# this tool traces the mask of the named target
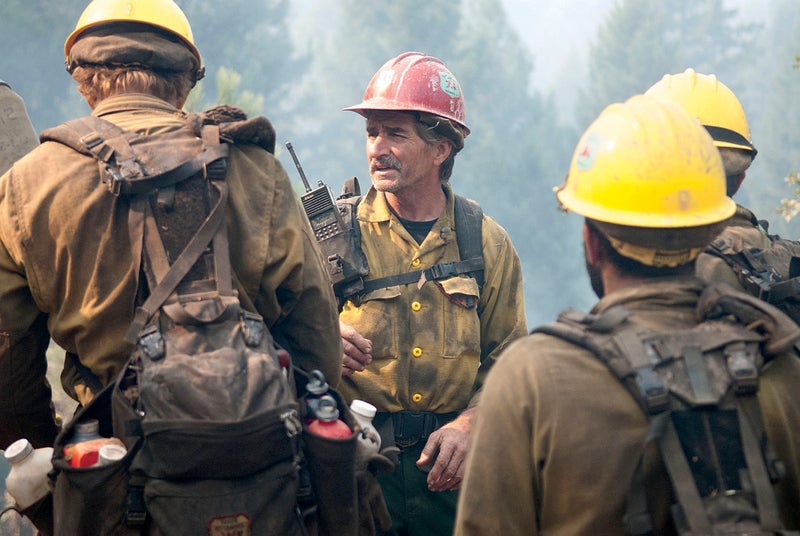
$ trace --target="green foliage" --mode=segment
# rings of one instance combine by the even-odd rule
[[[229,104],[241,108],[250,117],[263,113],[265,99],[264,95],[254,93],[248,90],[240,90],[242,76],[232,69],[222,67],[217,70],[216,83],[216,100],[212,102],[205,100],[205,86],[204,81],[200,81],[192,91],[183,108],[188,111],[199,111],[211,108],[216,105]]]
[[[689,66],[702,73],[714,73],[729,86],[736,87],[741,80],[739,65],[751,59],[751,44],[757,26],[738,22],[735,11],[725,8],[723,0],[673,0],[667,3],[660,0],[620,0],[614,7],[598,31],[597,40],[589,54],[589,83],[582,92],[582,106],[577,112],[582,125],[587,125],[610,103],[623,101],[635,94],[644,92],[665,74],[681,72]]]

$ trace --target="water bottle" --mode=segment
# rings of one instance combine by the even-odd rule
[[[49,447],[34,449],[31,443],[26,439],[20,439],[11,444],[5,451],[4,455],[11,465],[11,469],[5,481],[6,489],[13,498],[18,508],[23,510],[29,507],[50,493],[47,474],[52,468],[53,449]]]
[[[323,437],[338,439],[345,439],[351,437],[353,433],[349,426],[339,418],[339,413],[335,399],[329,395],[325,395],[320,398],[316,413],[316,418],[311,421],[308,426],[310,432]]]
[[[359,449],[363,449],[368,452],[377,452],[380,450],[381,440],[380,436],[373,426],[373,419],[377,411],[375,406],[365,401],[356,399],[351,402],[350,407],[352,414],[361,427],[361,431],[358,435],[359,439]]]
[[[309,423],[315,418],[319,404],[320,399],[328,393],[329,386],[325,379],[324,374],[320,371],[315,369],[310,372],[310,378],[306,385],[306,389],[307,393],[305,397],[306,408],[307,408],[306,422]]]
[[[92,467],[98,463],[100,449],[105,445],[114,444],[124,448],[124,444],[118,438],[108,438],[104,437],[99,434],[99,421],[96,419],[88,419],[75,424],[73,437],[68,441],[63,450],[65,459],[71,467]]]

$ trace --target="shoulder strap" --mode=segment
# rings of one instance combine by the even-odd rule
[[[83,154],[94,157],[99,163],[103,180],[114,195],[125,194],[134,195],[172,186],[202,171],[211,162],[227,156],[228,147],[225,143],[209,147],[196,157],[182,161],[175,166],[150,176],[146,174],[131,145],[131,140],[139,135],[123,130],[109,121],[91,115],[68,121],[58,126],[44,131],[40,137],[40,141],[54,141],[64,144]]]
[[[358,294],[363,294],[387,287],[448,278],[463,274],[468,274],[475,278],[482,292],[484,281],[484,263],[482,243],[482,225],[483,213],[481,207],[475,202],[456,194],[455,199],[455,222],[460,261],[436,264],[427,269],[398,274],[375,279],[364,282],[363,287]],[[360,227],[356,225],[355,230],[360,234]]]
[[[741,446],[758,511],[758,522],[764,534],[780,531],[781,527],[776,500],[770,484],[781,476],[775,472],[776,460],[766,439],[756,396],[760,361],[757,349],[761,336],[713,321],[702,329],[692,329],[663,334],[637,327],[627,321],[624,312],[613,308],[600,315],[587,315],[569,310],[559,316],[559,321],[536,328],[532,332],[552,335],[587,349],[603,362],[636,399],[651,422],[642,447],[652,442],[657,444],[674,489],[683,517],[675,523],[687,523],[691,534],[711,534],[714,517],[706,508],[687,460],[671,409],[689,406],[690,411],[708,409],[721,402],[712,392],[703,353],[712,350],[723,351],[732,382],[733,402],[737,410]],[[652,520],[648,510],[642,459],[640,459],[632,478],[625,517],[626,526],[632,535],[652,535]],[[666,384],[656,371],[657,363],[668,363],[676,358],[682,358],[688,387]],[[719,307],[728,312],[732,308],[723,294]],[[714,308],[709,302],[701,305],[711,312]],[[674,396],[680,400],[677,406],[671,400]]]
[[[213,254],[217,287],[220,296],[233,296],[228,240],[224,220],[223,208],[227,200],[227,185],[224,181],[225,168],[211,166],[206,176],[219,194],[216,201],[198,229],[175,261],[170,265],[147,197],[140,195],[133,199],[131,210],[141,214],[144,220],[144,250],[151,273],[149,278],[155,285],[146,301],[137,309],[132,323],[126,336],[127,342],[135,342],[148,321],[167,301],[187,274],[213,241]],[[228,145],[219,143],[218,127],[214,125],[203,126],[203,140],[207,146],[219,145],[227,153]],[[191,323],[179,303],[173,302],[170,306],[170,316],[179,316],[184,323]],[[130,218],[131,225],[141,225],[140,219]]]
[[[455,199],[455,221],[457,241],[459,249],[459,253],[461,261],[471,261],[479,259],[468,273],[474,277],[482,290],[484,279],[484,269],[482,239],[482,228],[483,212],[479,204],[474,201],[456,194]]]

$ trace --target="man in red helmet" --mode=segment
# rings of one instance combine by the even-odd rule
[[[454,195],[449,183],[455,157],[470,131],[465,123],[464,98],[458,81],[439,59],[410,51],[388,61],[373,77],[360,104],[347,108],[366,117],[366,150],[373,185],[357,207],[363,250],[370,267],[363,291],[346,299],[340,317],[344,351],[341,390],[347,399],[364,399],[379,408],[376,420],[385,441],[393,441],[400,449],[400,464],[393,474],[382,477],[381,484],[394,523],[390,534],[449,534],[453,527],[457,492],[462,480],[472,418],[484,378],[504,346],[526,333],[520,260],[504,228],[482,213],[476,203]],[[477,245],[475,255],[469,254],[468,234]],[[467,212],[476,232],[460,217]]]

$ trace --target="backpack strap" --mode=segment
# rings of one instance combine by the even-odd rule
[[[99,117],[87,116],[68,121],[58,126],[44,131],[40,137],[40,141],[55,141],[66,145],[83,154],[94,157],[99,163],[103,180],[114,195],[124,194],[131,195],[143,194],[172,186],[202,171],[212,162],[227,156],[228,149],[226,144],[212,145],[195,157],[178,163],[173,167],[148,176],[132,149],[130,139],[138,135],[125,131],[116,125]]]
[[[146,301],[137,309],[132,323],[126,336],[127,341],[133,343],[139,339],[142,330],[153,315],[168,301],[184,278],[213,241],[214,260],[217,288],[220,296],[233,296],[232,281],[227,234],[224,223],[224,207],[227,200],[227,185],[224,181],[224,167],[218,166],[209,169],[217,171],[211,176],[207,175],[209,182],[218,192],[217,200],[195,233],[176,260],[170,265],[153,215],[148,196],[140,195],[131,200],[131,214],[137,214],[141,216],[128,218],[132,236],[141,236],[143,223],[144,255],[148,262],[148,279],[151,292]],[[213,137],[209,132],[216,130],[217,142],[226,154],[229,147],[225,144],[219,144],[218,129],[215,125],[204,126],[204,141],[208,144]],[[181,307],[176,296],[168,306],[168,311],[175,315],[180,315],[183,323],[193,323],[180,311]],[[137,244],[140,240],[131,243]]]
[[[703,354],[709,351],[723,351],[732,383],[730,391],[737,415],[740,441],[750,487],[754,494],[761,534],[774,533],[781,530],[779,511],[771,484],[783,477],[781,468],[766,438],[757,399],[759,369],[763,359],[757,347],[763,337],[714,320],[709,321],[718,328],[690,329],[662,335],[628,322],[624,309],[617,307],[598,315],[588,315],[570,309],[561,314],[558,322],[541,326],[531,331],[557,337],[587,349],[600,359],[627,389],[648,417],[650,424],[642,444],[642,453],[650,442],[655,442],[658,446],[680,508],[673,512],[676,524],[688,529],[690,534],[712,534],[713,521],[698,488],[675,423],[674,409],[686,408],[701,410],[722,402],[713,392]],[[653,522],[648,509],[642,455],[633,474],[624,519],[629,533],[642,536],[652,534]],[[739,317],[751,317],[758,312],[732,305],[728,294],[712,295],[698,306],[703,319],[713,313],[737,311]],[[666,385],[656,371],[657,363],[668,363],[678,358],[683,360],[688,386]],[[744,296],[751,305],[756,299]],[[711,303],[715,297],[720,304]]]
[[[481,291],[484,283],[484,264],[482,244],[482,225],[483,213],[481,208],[476,202],[455,194],[455,222],[460,261],[436,264],[427,269],[408,272],[365,281],[362,288],[357,295],[362,295],[380,289],[389,287],[433,280],[440,280],[463,274],[467,274],[475,278]],[[356,232],[360,232],[360,226],[355,226]],[[354,295],[344,297],[350,299]]]

